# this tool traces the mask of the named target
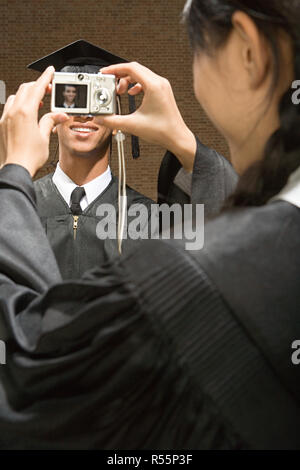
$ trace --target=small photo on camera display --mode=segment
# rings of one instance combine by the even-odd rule
[[[55,107],[62,108],[87,108],[87,85],[62,84],[56,84],[55,95]]]

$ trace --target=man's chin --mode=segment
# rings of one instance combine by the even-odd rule
[[[76,138],[71,140],[69,143],[70,144],[69,148],[72,154],[73,153],[92,153],[98,150],[99,150],[99,142],[98,140],[89,138],[90,139],[80,140]]]
[[[73,149],[72,154],[73,155],[78,158],[86,158],[84,159],[99,157],[99,150],[93,149],[87,150],[77,149]]]
[[[75,145],[77,146],[70,147],[68,153],[74,157],[75,158],[82,158],[87,159],[89,158],[100,159],[102,154],[103,155],[107,152],[98,146],[84,145]]]

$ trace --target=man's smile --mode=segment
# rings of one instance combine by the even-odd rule
[[[98,128],[94,126],[89,124],[89,125],[80,124],[76,125],[75,124],[69,127],[73,134],[88,136],[87,135],[95,132],[98,131]]]

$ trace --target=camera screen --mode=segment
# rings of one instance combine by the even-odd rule
[[[87,85],[62,84],[56,84],[55,99],[55,107],[62,108],[87,108]]]

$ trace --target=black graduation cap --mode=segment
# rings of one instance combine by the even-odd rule
[[[55,51],[50,54],[27,65],[27,68],[39,71],[41,73],[50,65],[54,66],[56,71],[61,71],[66,66],[78,66],[93,65],[99,67],[99,68],[119,63],[125,63],[129,61],[113,54],[112,53],[86,41],[81,39],[69,44],[66,46]],[[139,144],[137,136],[132,136],[132,148],[133,158],[139,158]],[[131,114],[136,109],[134,96],[128,95],[129,99],[129,110]]]

